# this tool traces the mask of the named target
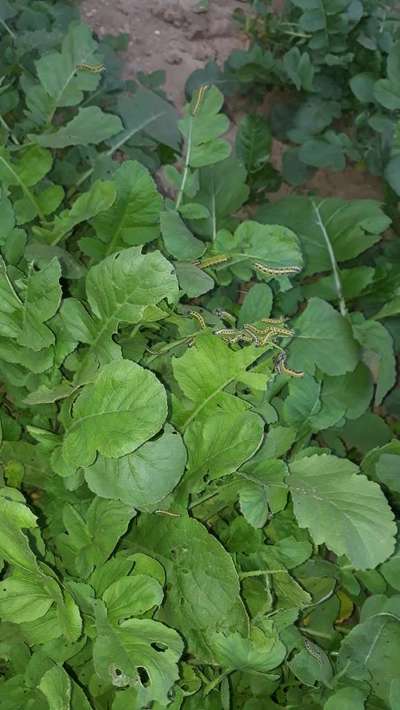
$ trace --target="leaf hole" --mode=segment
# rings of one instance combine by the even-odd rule
[[[150,684],[150,679],[149,675],[147,671],[144,667],[138,665],[137,670],[136,668],[141,683],[144,687],[148,687]]]
[[[158,652],[165,652],[168,648],[169,647],[165,644],[157,642],[153,642],[150,644],[152,648]]]

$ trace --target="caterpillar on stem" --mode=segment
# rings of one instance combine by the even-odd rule
[[[225,255],[214,255],[216,256],[211,256],[201,260],[194,262],[194,265],[202,269],[208,268],[215,265],[226,262],[229,258]]]

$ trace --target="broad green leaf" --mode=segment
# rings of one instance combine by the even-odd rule
[[[188,351],[181,357],[173,359],[172,366],[174,375],[183,393],[192,403],[193,408],[192,412],[185,422],[186,427],[206,406],[208,412],[216,407],[224,404],[229,405],[232,396],[223,391],[227,386],[236,381],[244,382],[250,386],[253,382],[258,387],[258,375],[246,370],[259,356],[261,352],[252,346],[235,352],[219,338],[213,335],[206,334],[196,338],[196,346]]]
[[[306,309],[295,322],[296,336],[290,346],[290,363],[296,369],[314,374],[316,367],[326,374],[333,375],[341,375],[354,370],[359,361],[359,347],[353,336],[349,322],[330,305],[319,298],[314,298],[309,301]]]
[[[257,114],[248,114],[240,123],[236,138],[236,152],[238,157],[244,164],[249,172],[254,172],[261,168],[266,162],[269,159],[272,145],[272,138],[269,123],[261,116]]]
[[[385,178],[391,187],[397,195],[400,195],[400,176],[399,178],[400,170],[400,155],[396,155],[390,159],[386,165],[384,174]]]
[[[111,207],[93,220],[93,224],[97,235],[105,245],[104,250],[106,255],[111,254],[127,245],[134,246],[146,243],[155,239],[159,236],[160,229],[159,225],[160,221],[161,198],[157,190],[155,184],[148,171],[136,161],[125,161],[112,176],[116,189],[116,200]]]
[[[43,675],[38,686],[47,699],[49,706],[53,710],[70,710],[71,694],[71,682],[69,677],[65,670],[61,667],[55,665]]]
[[[178,518],[158,517],[156,526],[153,516],[142,516],[132,539],[134,547],[159,560],[165,568],[167,577],[167,591],[166,600],[160,611],[159,617],[168,624],[178,629],[186,639],[190,650],[203,658],[210,658],[210,634],[214,631],[247,633],[247,616],[239,595],[239,580],[231,558],[215,537],[209,533],[205,527],[195,520],[184,516]]]
[[[176,108],[157,93],[145,88],[139,88],[132,97],[124,93],[118,99],[117,107],[124,124],[124,130],[112,139],[110,152],[114,152],[141,132],[149,136],[157,142],[167,145],[175,151],[179,151],[180,143],[180,135],[177,127],[178,115]]]
[[[103,112],[97,105],[84,108],[80,108],[77,115],[68,123],[52,133],[32,134],[29,135],[30,140],[42,146],[56,149],[80,145],[84,146],[91,145],[96,145],[105,141],[121,131],[123,127],[120,118],[113,114]]]
[[[306,141],[301,147],[299,151],[299,158],[307,165],[318,168],[329,168],[335,171],[344,171],[346,164],[346,158],[342,146],[333,143],[321,138],[315,138]]]
[[[384,611],[380,614],[374,615],[359,623],[342,642],[338,659],[340,669],[349,664],[345,675],[349,678],[359,678],[361,674],[370,673],[368,679],[375,695],[388,703],[392,680],[398,677],[398,670],[400,639],[400,621],[393,615]]]
[[[106,605],[107,609],[108,617],[113,624],[118,625],[120,621],[133,617],[141,616],[152,608],[161,604],[163,597],[163,591],[161,585],[153,578],[149,576],[140,574],[136,574],[128,577],[122,577],[114,582],[107,588],[102,597]]]
[[[347,687],[337,691],[331,696],[329,698],[324,705],[324,710],[335,710],[339,707],[343,710],[364,710],[366,697],[365,698],[365,693],[357,688]]]
[[[94,644],[93,658],[96,673],[102,682],[120,688],[131,686],[136,688],[139,705],[146,705],[155,700],[165,707],[169,701],[168,694],[175,681],[179,679],[178,662],[183,650],[183,642],[175,630],[149,619],[133,619],[122,622],[117,629],[113,629],[104,617],[104,613],[97,611],[96,616],[97,635]]]
[[[303,262],[298,240],[295,233],[288,229],[278,226],[263,225],[253,221],[245,221],[238,227],[233,236],[228,232],[222,231],[218,234],[215,246],[216,252],[228,255],[230,260],[228,266],[243,262],[251,266],[256,262],[261,262],[273,267],[277,266],[281,267],[288,266],[301,267]]]
[[[393,316],[396,316],[400,314],[400,295],[395,297],[383,306],[382,307],[377,314],[374,315],[374,319],[381,319]]]
[[[187,163],[194,168],[199,168],[219,162],[230,156],[231,148],[228,142],[220,140],[220,136],[229,129],[229,121],[227,117],[219,112],[223,104],[223,95],[214,85],[199,91],[193,98],[191,106],[187,108],[187,115],[179,121],[178,126],[186,141]]]
[[[98,456],[94,464],[85,470],[85,477],[89,488],[99,496],[121,500],[132,505],[135,509],[149,511],[157,507],[161,502],[175,487],[182,476],[186,461],[186,451],[180,436],[175,433],[164,433],[159,439],[145,444],[131,454],[114,460]]]
[[[190,485],[191,492],[196,492],[205,487],[205,480],[213,480],[233,473],[248,459],[254,454],[261,444],[264,434],[264,422],[259,416],[251,412],[246,411],[237,413],[216,413],[205,418],[193,421],[185,432],[185,443],[189,454],[188,469],[183,482],[185,486]]]
[[[371,200],[354,200],[350,202],[334,198],[317,199],[313,201],[306,197],[288,197],[274,204],[265,206],[258,212],[257,217],[260,221],[270,224],[280,224],[294,230],[298,236],[305,256],[305,272],[310,274],[331,270],[332,266],[323,229],[327,234],[338,262],[347,261],[356,257],[381,239],[382,232],[390,226],[390,219],[383,213],[378,202]]]
[[[369,368],[376,383],[375,404],[379,406],[385,396],[395,384],[396,378],[396,367],[393,348],[393,341],[391,335],[382,324],[372,321],[363,321],[355,316],[354,321],[353,330],[355,337],[363,347],[363,359]]]
[[[189,298],[194,298],[202,295],[212,289],[214,285],[214,281],[210,275],[193,264],[181,262],[175,264],[177,279],[178,277],[179,286],[183,293],[188,295]]]
[[[54,315],[59,306],[61,298],[61,288],[59,282],[61,271],[58,261],[54,258],[47,266],[40,270],[36,270],[32,265],[29,270],[28,275],[21,291],[21,297],[16,291],[8,275],[5,263],[1,259],[0,266],[0,285],[2,320],[0,327],[0,335],[15,340],[18,345],[23,346],[35,351],[51,346],[55,340],[54,334],[45,323]],[[30,357],[35,358],[34,352]]]
[[[204,220],[196,220],[194,227],[197,233],[215,238],[217,231],[230,224],[231,215],[239,210],[249,195],[249,189],[246,183],[246,171],[241,161],[234,157],[230,158],[212,166],[206,167],[199,170],[199,190],[196,195],[196,202],[207,208],[210,216]]]
[[[379,487],[358,473],[358,468],[350,461],[324,454],[305,458],[291,462],[288,483],[293,499],[295,515],[300,526],[308,528],[316,544],[325,544],[334,552],[339,555],[345,554],[356,568],[363,569],[374,568],[389,557],[393,551],[395,530],[392,513]]]
[[[12,576],[2,580],[0,587],[0,616],[3,621],[13,621],[17,623],[33,621],[43,616],[49,609],[54,602],[54,598],[49,593],[49,591],[43,583],[43,579],[39,575],[35,576],[25,577]]]
[[[101,76],[80,69],[79,65],[86,64],[90,65],[98,63],[94,55],[97,49],[97,43],[93,40],[91,32],[88,26],[84,24],[71,25],[64,39],[61,52],[52,52],[41,57],[36,63],[36,68],[39,79],[43,88],[51,98],[52,115],[57,107],[77,105],[83,98],[83,91],[93,91],[99,82]]]
[[[62,512],[63,522],[67,534],[61,533],[57,538],[57,546],[63,557],[67,567],[78,571],[78,574],[86,578],[93,570],[94,566],[102,566],[111,554],[118,542],[120,537],[126,533],[129,523],[136,513],[132,507],[119,501],[110,501],[95,497],[91,503],[86,509],[86,519],[84,519],[77,509],[70,504],[65,505]],[[72,605],[67,602],[67,606],[71,607],[73,613]],[[68,616],[68,608],[65,612]]]
[[[312,644],[313,651],[312,653],[307,650],[302,650],[291,659],[288,664],[291,670],[294,674],[304,685],[313,687],[318,681],[324,684],[330,684],[333,674],[329,658],[325,652],[318,646]],[[311,641],[308,646],[311,647]]]
[[[132,452],[158,432],[165,420],[167,413],[166,392],[154,374],[132,362],[123,360],[102,367],[93,383],[85,386],[74,403],[71,422],[63,441],[63,455],[70,465],[86,467],[94,462],[97,452],[108,458],[117,458]]]
[[[309,91],[313,91],[314,68],[307,52],[301,53],[298,47],[293,47],[283,56],[283,66],[289,78],[296,87],[299,92],[302,89]]]
[[[246,294],[240,309],[239,318],[239,325],[243,326],[246,323],[254,323],[264,318],[268,318],[271,312],[273,297],[272,291],[268,285],[259,283],[261,284],[254,284]]]
[[[143,255],[140,248],[133,247],[111,255],[89,270],[86,280],[86,292],[93,316],[89,314],[80,302],[74,299],[65,299],[61,311],[61,317],[68,333],[75,339],[91,346],[92,350],[101,362],[109,362],[120,357],[120,350],[112,338],[120,323],[137,323],[142,319],[148,306],[154,306],[165,298],[172,303],[176,299],[178,287],[176,277],[169,262],[157,251]]]
[[[195,259],[202,255],[206,249],[206,245],[201,241],[193,236],[191,232],[185,224],[179,214],[174,211],[165,211],[161,213],[161,227],[163,239],[167,252],[176,258],[182,261],[186,260]]]
[[[286,653],[286,649],[279,639],[277,635],[272,633],[268,636],[256,627],[251,627],[250,638],[244,638],[238,633],[233,633],[226,636],[221,633],[215,633],[212,637],[212,644],[215,649],[216,656],[222,667],[232,670],[237,670],[249,673],[267,673],[281,664],[285,657]]]

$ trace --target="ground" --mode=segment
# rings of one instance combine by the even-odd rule
[[[208,11],[199,12],[202,3],[207,4],[207,0],[112,0],[83,0],[81,7],[83,16],[99,35],[126,33],[130,36],[126,60],[125,77],[134,76],[137,71],[151,72],[163,68],[167,74],[165,88],[168,95],[178,107],[184,104],[184,88],[186,80],[193,71],[202,67],[211,58],[221,64],[234,48],[246,47],[247,40],[231,17],[236,8],[245,7],[242,0],[208,0]],[[382,198],[381,180],[372,178],[367,172],[348,167],[344,172],[319,171],[305,189],[316,191],[321,195],[348,198]],[[273,162],[279,169],[282,146],[275,141],[273,152]],[[233,109],[234,124],[241,117]],[[288,192],[286,185],[274,199]],[[275,0],[275,6],[279,7],[283,0]],[[232,119],[232,106],[229,112]]]

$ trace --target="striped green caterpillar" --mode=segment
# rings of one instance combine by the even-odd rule
[[[276,318],[263,318],[262,317],[261,322],[272,325],[282,325],[286,322],[287,318],[283,316],[282,317]]]
[[[218,317],[227,322],[231,325],[234,326],[236,325],[236,319],[233,315],[226,311],[220,308],[215,309],[215,313]]]
[[[282,267],[271,267],[266,265],[259,262],[254,262],[254,269],[259,272],[266,275],[271,276],[282,276],[286,275],[297,274],[302,271],[301,267],[296,266],[294,265]]]
[[[194,263],[195,266],[197,266],[202,269],[208,268],[215,265],[226,262],[229,258],[225,255],[214,255],[216,256],[211,256],[201,260]]]
[[[250,332],[251,332],[260,337],[264,337],[268,336],[268,338],[279,336],[280,337],[290,337],[294,335],[294,331],[288,328],[281,326],[270,326],[264,329],[257,328],[256,326],[249,324],[245,324],[245,329]]]
[[[323,663],[323,657],[321,651],[321,649],[315,644],[311,642],[308,638],[304,638],[304,644],[305,648],[312,657],[317,660],[320,665],[324,664]]]
[[[199,324],[201,329],[206,329],[206,325],[205,321],[203,317],[199,312],[195,311],[190,311],[190,316],[196,320]]]
[[[208,88],[208,84],[200,86],[200,87],[197,94],[196,100],[194,106],[192,110],[192,116],[195,117],[199,110],[203,101],[205,95]]]
[[[281,352],[277,358],[275,362],[275,370],[280,374],[284,374],[288,375],[292,377],[300,378],[304,377],[304,372],[294,370],[290,368],[286,365],[287,356],[285,352]]]
[[[239,332],[235,329],[219,329],[215,331],[214,330],[215,336],[216,335],[225,339],[231,340],[231,339],[236,337],[238,333]]]
[[[101,73],[105,68],[106,67],[102,64],[96,64],[92,65],[90,64],[82,63],[77,65],[77,69],[79,70],[97,74],[97,73]]]

